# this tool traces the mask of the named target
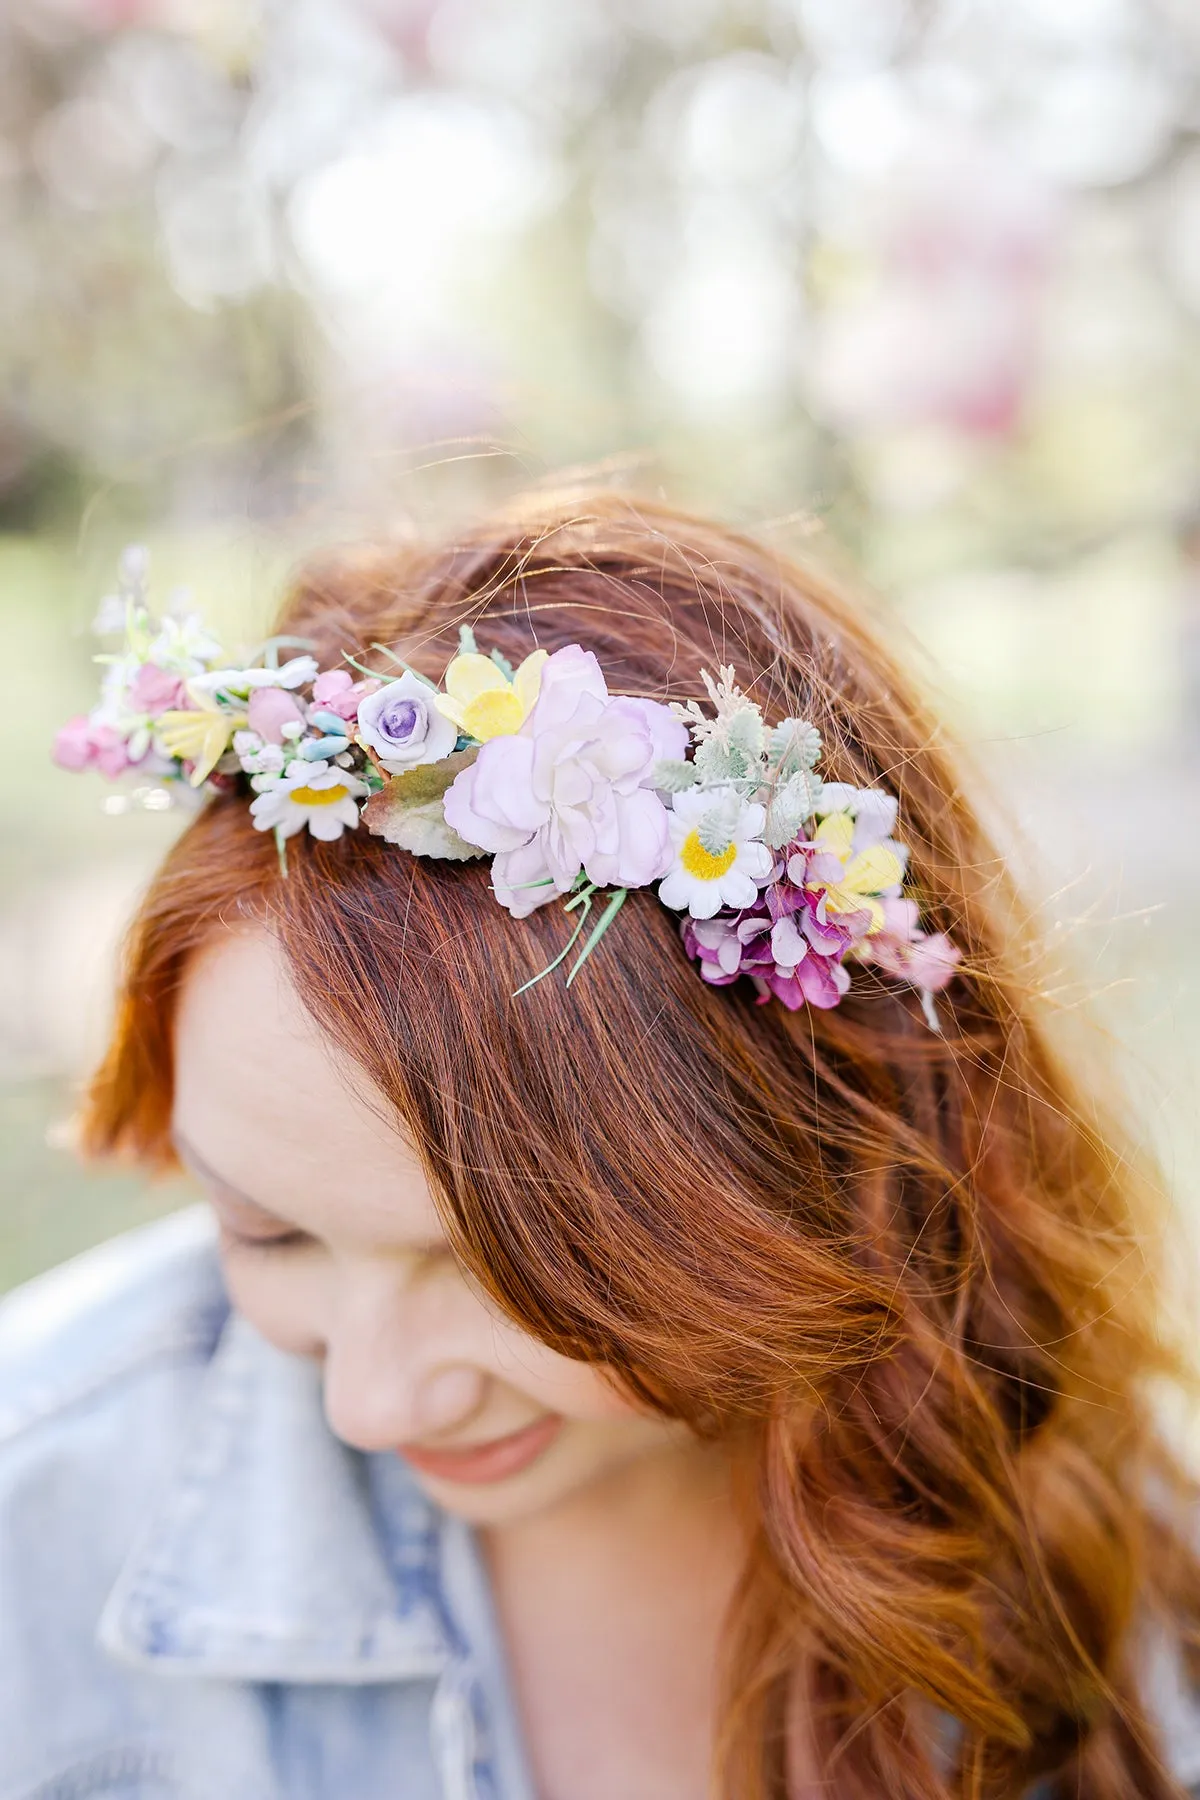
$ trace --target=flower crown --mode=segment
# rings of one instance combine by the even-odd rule
[[[907,852],[892,836],[898,802],[883,790],[823,781],[817,770],[822,740],[811,723],[790,717],[768,728],[758,707],[735,685],[733,668],[701,673],[712,709],[610,694],[595,655],[576,644],[528,655],[516,670],[496,649],[482,654],[467,626],[439,687],[378,644],[401,672],[387,680],[357,664],[321,671],[310,653],[280,661],[281,650],[304,649],[304,640],[273,638],[242,665],[232,667],[194,613],[153,620],[147,606],[145,554],[125,552],[119,593],[102,606],[95,629],[124,633],[120,651],[97,658],[106,668],[99,705],[61,728],[53,752],[60,766],[117,777],[136,770],[146,804],[167,805],[172,792],[231,791],[248,777],[254,827],[274,834],[285,873],[287,839],[303,830],[326,842],[359,825],[415,855],[454,860],[491,857],[492,892],[516,919],[557,898],[578,917],[567,945],[535,982],[569,956],[596,905],[600,912],[566,980],[573,980],[632,889],[656,885],[660,902],[680,914],[683,944],[705,981],[722,986],[748,976],[762,1002],[775,995],[789,1009],[835,1006],[851,984],[847,963],[867,963],[919,990],[928,1022],[937,1029],[932,995],[951,980],[960,954],[945,936],[920,930],[917,904],[903,892]]]

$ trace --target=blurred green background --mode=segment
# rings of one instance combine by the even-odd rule
[[[47,762],[54,725],[92,700],[90,623],[125,542],[147,542],[159,598],[184,585],[234,644],[254,641],[288,571],[312,544],[433,527],[562,468],[591,468],[864,568],[995,800],[1057,946],[1063,1009],[1090,1008],[1125,1064],[1134,1132],[1159,1148],[1185,1209],[1200,1197],[1200,943],[1194,923],[1200,856],[1200,14],[1194,0],[285,0],[7,0],[0,21],[0,605],[9,672],[0,941],[1,1288],[182,1197],[117,1174],[83,1175],[65,1130],[78,1084],[103,1036],[114,948],[134,897],[178,821]]]

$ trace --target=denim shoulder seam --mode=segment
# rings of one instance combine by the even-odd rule
[[[94,1400],[131,1378],[175,1361],[204,1362],[210,1357],[227,1314],[227,1306],[213,1307],[201,1315],[174,1321],[156,1333],[133,1344],[125,1345],[107,1361],[56,1378],[52,1372],[30,1378],[19,1392],[0,1403],[0,1451],[21,1438],[28,1431],[56,1419],[76,1406]]]

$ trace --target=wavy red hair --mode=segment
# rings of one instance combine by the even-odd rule
[[[437,678],[466,622],[510,657],[579,640],[596,651],[614,692],[700,698],[700,668],[733,662],[768,718],[801,713],[821,729],[830,777],[895,791],[927,928],[949,931],[965,955],[933,1035],[909,992],[860,970],[837,1011],[793,1013],[702,982],[652,891],[635,892],[577,983],[552,978],[511,997],[562,945],[569,925],[555,905],[514,923],[489,895],[487,865],[424,862],[357,831],[330,845],[292,839],[287,879],[240,796],[219,796],[189,825],[151,887],[130,939],[115,1037],[90,1091],[84,1131],[90,1148],[169,1164],[173,1010],[192,955],[221,926],[261,919],[281,938],[309,1011],[387,1097],[422,1155],[458,1253],[502,1308],[560,1352],[613,1365],[651,1405],[738,1444],[754,1499],[753,1549],[728,1623],[717,1785],[727,1800],[783,1800],[797,1708],[804,1710],[833,1800],[1014,1798],[1042,1778],[1062,1800],[1168,1800],[1182,1792],[1162,1768],[1139,1680],[1149,1630],[1187,1639],[1199,1610],[1200,1582],[1186,1527],[1194,1487],[1150,1419],[1149,1395],[1187,1374],[1163,1331],[1162,1209],[1122,1146],[1107,1140],[1027,993],[1028,938],[1001,859],[986,839],[929,715],[851,597],[736,533],[654,506],[598,495],[535,499],[439,547],[339,556],[303,575],[276,628],[312,640],[324,667],[383,642]],[[959,1721],[955,1733],[922,1731],[931,1706]]]

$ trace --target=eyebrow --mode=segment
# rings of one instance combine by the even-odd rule
[[[204,1181],[222,1190],[233,1199],[270,1221],[280,1224],[288,1223],[237,1188],[209,1166],[182,1134],[174,1128],[171,1134],[174,1147],[181,1160],[190,1171]]]

